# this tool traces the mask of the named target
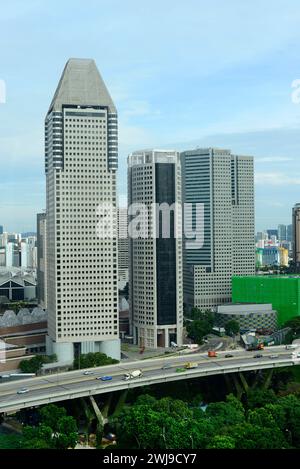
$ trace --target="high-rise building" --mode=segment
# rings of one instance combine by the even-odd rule
[[[282,224],[278,225],[278,240],[281,241],[286,241],[287,239],[287,227],[288,226]]]
[[[3,227],[4,226],[0,225],[0,235],[4,234],[3,233]]]
[[[122,290],[126,285],[129,279],[128,254],[128,232],[127,227],[128,223],[127,216],[127,207],[119,207],[118,210],[118,275],[119,289]]]
[[[272,237],[273,239],[275,238],[273,237],[278,238],[278,230],[276,229],[267,229],[266,232],[267,230],[268,237],[271,241]]]
[[[292,242],[293,238],[293,226],[294,225],[291,224],[287,225],[287,240],[288,242]]]
[[[47,249],[47,240],[46,236],[47,230],[46,226],[47,224],[46,213],[38,213],[37,216],[37,292],[38,304],[42,309],[47,309],[47,274],[46,276],[47,268],[47,255],[46,257]]]
[[[198,204],[203,207],[203,219],[197,223],[202,223],[203,243],[199,246],[193,246],[190,240],[184,242],[183,254],[184,268],[183,284],[184,288],[184,303],[186,308],[197,307],[201,309],[211,308],[217,305],[231,301],[231,279],[233,275],[251,275],[255,273],[254,197],[253,157],[234,155],[228,150],[208,148],[186,151],[181,154],[182,176],[182,191],[184,204]]]
[[[72,362],[74,354],[100,351],[114,358],[120,358],[120,344],[118,326],[118,283],[116,187],[118,119],[115,106],[93,60],[87,59],[70,59],[66,64],[45,120],[45,165],[47,189],[47,294],[48,328],[47,349],[48,353],[56,353],[60,362]],[[107,210],[113,208],[111,217],[107,218],[107,235],[103,232],[99,235],[99,223],[102,224]]]
[[[170,346],[171,342],[182,343],[183,312],[182,279],[182,240],[178,233],[178,223],[181,218],[181,181],[180,160],[178,152],[162,150],[146,150],[132,153],[128,159],[128,193],[129,215],[129,295],[131,326],[135,343],[145,347],[153,348]],[[137,234],[133,231],[137,227]]]
[[[300,203],[298,203],[293,207],[292,214],[292,235],[293,255],[293,260],[298,266],[300,263]]]

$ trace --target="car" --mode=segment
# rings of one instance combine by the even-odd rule
[[[5,374],[1,375],[1,378],[10,378],[10,375],[8,374]]]
[[[225,358],[230,358],[234,357],[234,355],[229,353],[227,354],[225,354]]]
[[[95,373],[92,371],[86,371],[82,374],[85,375],[92,375]]]
[[[271,359],[275,359],[279,357],[279,355],[277,354],[273,354],[268,357]]]
[[[108,381],[112,380],[112,376],[101,376],[103,377],[98,377],[95,379],[103,381]]]
[[[261,358],[264,356],[261,354],[256,354],[256,356],[255,354],[253,358]]]
[[[184,368],[180,367],[176,369],[176,372],[180,373],[178,372],[184,372],[187,370]]]
[[[172,364],[171,363],[167,363],[162,366],[162,370],[167,369],[168,369],[172,368]]]
[[[29,389],[25,388],[22,388],[18,390],[17,393],[18,394],[24,394],[29,392]]]

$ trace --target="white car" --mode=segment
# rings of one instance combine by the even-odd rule
[[[17,391],[17,394],[24,394],[29,392],[29,389],[25,388],[21,388],[21,389]]]
[[[95,373],[92,371],[86,371],[82,374],[85,375],[92,375]]]

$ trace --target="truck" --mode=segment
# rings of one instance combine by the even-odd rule
[[[217,355],[216,351],[210,350],[208,352],[208,357],[217,357]]]
[[[138,369],[138,370],[129,371],[129,372],[125,374],[123,379],[126,380],[134,379],[140,377],[142,377],[143,373],[142,370]]]
[[[189,362],[185,363],[184,367],[187,369],[193,369],[198,367],[198,363],[194,362]]]

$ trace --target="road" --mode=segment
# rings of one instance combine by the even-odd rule
[[[83,375],[85,370],[79,370],[14,381],[7,381],[0,384],[0,412],[8,412],[18,410],[22,408],[37,406],[47,403],[121,390],[126,388],[179,380],[211,375],[276,367],[289,366],[300,364],[300,359],[292,358],[290,350],[286,350],[284,346],[270,347],[258,352],[247,352],[243,350],[229,351],[234,357],[224,358],[228,351],[218,352],[217,358],[209,358],[203,353],[192,353],[188,355],[173,357],[157,358],[131,362],[124,361],[116,365],[111,365],[91,369],[94,375]],[[138,368],[143,370],[143,376],[129,381],[124,381],[123,376],[127,372]],[[176,373],[177,368],[184,365],[187,361],[198,362],[197,368]],[[112,380],[104,382],[95,378],[107,375],[112,376]],[[30,391],[24,394],[16,393],[21,387],[25,387]],[[262,354],[263,358],[253,358],[258,353]],[[171,368],[161,369],[166,364],[170,364]],[[275,354],[279,356],[275,358],[269,358]]]

